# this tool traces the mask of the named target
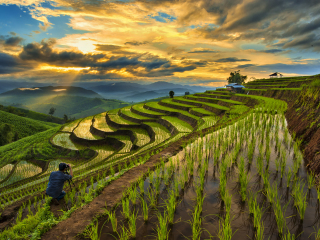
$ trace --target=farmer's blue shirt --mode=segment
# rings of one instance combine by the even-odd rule
[[[72,179],[72,176],[70,175],[65,174],[61,171],[55,171],[50,174],[49,181],[46,191],[47,194],[53,198],[57,198],[61,193],[63,190],[64,182],[67,180]]]

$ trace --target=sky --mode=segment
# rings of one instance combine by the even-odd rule
[[[320,0],[178,0],[55,0],[51,1],[35,0],[0,0],[0,80],[39,82],[69,85],[75,82],[102,81],[126,81],[144,84],[161,81],[183,84],[207,86],[223,86],[231,72],[240,70],[241,75],[247,75],[249,80],[256,78],[269,78],[269,74],[278,71],[285,77],[313,75],[320,73]]]

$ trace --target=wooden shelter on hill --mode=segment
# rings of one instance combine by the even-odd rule
[[[284,75],[280,74],[282,73],[276,72],[274,73],[273,73],[269,75],[271,79],[272,78],[276,78],[280,77],[280,78]]]
[[[245,88],[244,86],[237,83],[231,83],[227,85],[226,86],[227,90],[228,90],[235,93],[241,93],[243,92],[243,88]]]

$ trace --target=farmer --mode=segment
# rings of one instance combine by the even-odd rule
[[[66,194],[65,190],[64,192],[63,190],[64,182],[68,180],[71,180],[73,176],[73,172],[71,166],[68,164],[64,163],[60,163],[59,166],[59,171],[55,171],[50,174],[48,185],[46,190],[46,194],[52,197],[55,204],[59,206],[59,200],[61,200]],[[70,175],[65,173],[68,168],[70,168]]]

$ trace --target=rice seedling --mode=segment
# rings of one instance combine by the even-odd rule
[[[157,194],[150,188],[148,192],[147,190],[147,197],[149,201],[149,205],[150,207],[154,207],[154,209],[157,205]]]
[[[278,173],[280,165],[280,161],[277,157],[275,160],[276,170]]]
[[[285,215],[286,210],[289,203],[288,203],[283,207],[281,207],[281,204],[278,198],[274,202],[274,208],[273,208],[276,219],[276,221],[278,229],[279,234],[282,235],[286,227],[286,219],[284,215]]]
[[[289,188],[292,176],[293,172],[292,171],[290,167],[287,173],[287,188]]]
[[[138,186],[139,184],[139,188],[140,194],[143,194],[144,192],[144,180],[142,179],[140,179]]]
[[[226,177],[226,173],[221,172],[220,175],[220,183],[219,188],[220,196],[222,201],[225,201],[226,187],[227,181]]]
[[[156,179],[154,181],[154,187],[156,194],[159,194],[160,189],[161,179],[160,177],[156,177]]]
[[[261,222],[256,229],[255,234],[255,239],[258,240],[264,240],[264,226],[263,222]]]
[[[200,240],[200,237],[203,230],[201,227],[202,222],[201,213],[201,212],[198,206],[195,206],[194,211],[193,211],[191,220],[189,222],[191,226],[192,234],[192,239],[195,240]]]
[[[221,240],[231,240],[234,233],[233,234],[230,222],[230,217],[228,213],[225,218],[226,219],[222,219],[222,217],[219,222],[219,231],[217,235],[217,237]]]
[[[123,211],[122,212],[125,218],[128,219],[129,219],[130,215],[130,202],[128,198],[123,198],[122,201],[122,207]]]
[[[294,205],[295,205],[300,216],[300,219],[303,220],[304,218],[305,213],[307,206],[307,200],[306,202],[307,193],[304,193],[303,190],[304,184],[297,183],[295,187],[292,192],[293,198],[294,196]]]
[[[164,181],[163,181],[166,186],[168,186],[169,185],[172,172],[171,173],[170,168],[167,168],[167,170],[164,175]]]
[[[249,182],[247,172],[245,171],[245,167],[244,158],[242,157],[240,158],[239,169],[239,179],[240,187],[239,191],[243,202],[245,202],[247,198],[247,187]]]
[[[165,202],[165,206],[167,214],[167,217],[169,225],[172,225],[174,220],[174,216],[176,209],[176,199],[175,194],[173,190],[172,189],[169,193],[169,195],[168,199],[163,202]]]
[[[98,231],[99,224],[98,221],[96,223],[91,225],[89,228],[84,231],[85,236],[89,237],[92,240],[100,240],[101,234],[102,229],[106,222],[104,222],[100,231],[100,234]]]
[[[284,159],[282,159],[281,164],[281,178],[282,180],[285,170],[286,164],[286,160]]]
[[[112,226],[113,232],[116,232],[117,230],[117,220],[115,211],[108,211],[106,208],[105,213],[107,214]]]
[[[122,226],[120,231],[117,232],[118,238],[120,240],[129,240],[130,238],[130,234],[128,230],[129,229],[127,229],[123,226]]]
[[[142,206],[143,217],[145,222],[149,221],[148,220],[148,206],[146,201],[145,201],[143,197],[140,197]]]
[[[136,205],[137,193],[136,188],[134,187],[132,188],[130,188],[129,191],[129,197],[131,201],[133,204],[134,205]]]
[[[257,230],[260,226],[261,221],[263,213],[261,208],[260,208],[258,204],[255,204],[254,208],[253,209],[254,226],[255,230]]]
[[[313,173],[311,172],[310,173],[309,172],[307,176],[308,186],[309,191],[310,190],[314,183],[315,177]]]
[[[287,233],[282,235],[282,240],[295,240],[296,238],[297,237],[293,234],[292,234],[288,231]]]
[[[252,215],[252,217],[257,204],[257,193],[249,192],[248,205],[248,207],[250,215]]]
[[[161,213],[157,213],[158,221],[159,224],[157,225],[156,230],[155,228],[157,240],[166,240],[168,239],[170,230],[168,232],[167,221],[168,223],[168,218],[166,214],[166,212],[165,211],[162,217]]]
[[[255,142],[253,138],[252,139],[252,140],[250,144],[249,143],[248,153],[248,155],[247,153],[249,163],[251,164],[253,159],[253,155],[255,148]]]
[[[129,216],[128,220],[129,226],[128,226],[131,237],[134,238],[136,237],[136,222],[138,214],[133,211]]]

